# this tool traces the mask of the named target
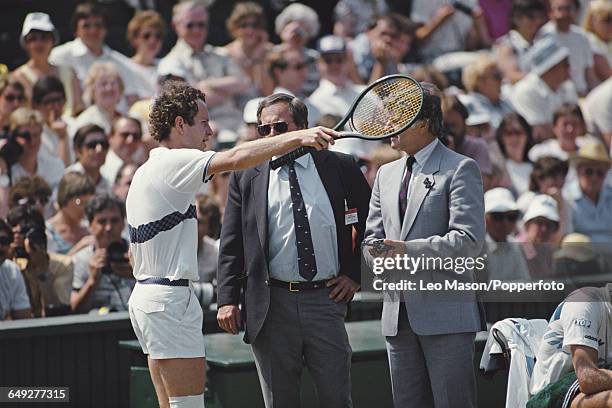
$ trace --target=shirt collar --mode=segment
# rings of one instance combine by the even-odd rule
[[[431,155],[438,143],[438,139],[437,138],[434,140],[429,144],[417,152],[414,156],[416,164],[420,166],[421,168],[425,164]]]
[[[76,38],[73,43],[73,51],[76,56],[84,56],[88,54],[92,54],[93,55],[89,49],[85,44],[80,38]],[[110,51],[110,48],[105,44],[103,44],[102,49],[102,55],[100,56],[104,56],[109,55]]]
[[[294,160],[294,163],[296,163],[302,167],[302,168],[307,169],[310,165],[312,161],[312,155],[310,154],[306,154]],[[273,170],[270,171],[274,171],[279,172],[281,168],[282,169],[286,166],[282,166],[277,169]],[[271,158],[275,160],[276,157]]]

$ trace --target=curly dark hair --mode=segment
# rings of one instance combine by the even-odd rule
[[[150,124],[149,128],[152,136],[156,141],[160,142],[168,138],[177,117],[181,116],[187,124],[194,125],[194,119],[198,111],[198,100],[206,102],[204,93],[182,82],[170,81],[164,85],[159,95],[155,100],[149,116]]]

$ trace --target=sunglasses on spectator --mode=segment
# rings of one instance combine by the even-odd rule
[[[139,132],[119,132],[119,134],[123,139],[127,139],[130,135],[135,140],[139,140],[142,138],[142,134]]]
[[[249,28],[253,29],[257,29],[261,27],[261,25],[257,22],[242,22],[238,24],[238,28],[245,29]]]
[[[505,220],[509,222],[513,223],[517,222],[519,216],[518,212],[494,212],[490,213],[490,215],[493,220],[497,222],[501,222]]]
[[[109,148],[109,144],[107,140],[95,140],[84,143],[85,147],[92,150],[96,148],[99,144],[103,149],[107,149]]]
[[[152,36],[153,37],[157,40],[161,40],[162,36],[160,32],[145,32],[141,34],[141,38],[145,40],[149,40]]]
[[[95,29],[101,29],[105,27],[104,23],[100,22],[96,22],[94,23],[84,23],[81,27],[81,28],[86,29],[94,28]]]
[[[28,131],[24,131],[22,132],[16,132],[15,135],[16,137],[20,137],[26,140],[26,141],[30,141],[31,139],[31,133]]]
[[[4,235],[1,235],[0,238],[0,246],[7,246],[11,244],[12,243],[12,239],[8,236]]]
[[[263,124],[258,126],[257,129],[260,136],[266,136],[270,134],[272,129],[278,134],[287,132],[288,128],[288,124],[286,122],[282,121],[281,122],[277,122],[269,124]]]
[[[503,79],[501,72],[497,71],[493,71],[495,72],[491,72],[488,76],[493,79],[500,81]]]
[[[46,32],[33,32],[25,36],[24,40],[26,43],[38,41],[45,41],[53,38],[53,34]]]
[[[64,104],[65,102],[65,97],[61,96],[59,96],[55,97],[43,98],[41,102],[42,102],[43,105],[47,105]]]
[[[201,21],[199,22],[189,22],[185,25],[187,29],[191,30],[195,28],[203,29],[207,28],[208,24],[207,22]]]
[[[306,68],[307,64],[304,62],[300,62],[302,63],[292,64],[287,64],[285,67],[285,69],[297,70],[301,70],[305,68]]]
[[[39,205],[41,206],[45,206],[49,203],[49,198],[47,197],[25,197],[18,200],[18,204],[21,205],[30,205],[35,206]]]
[[[330,64],[336,63],[339,64],[344,63],[345,59],[344,55],[340,54],[325,54],[321,56],[325,63]]]
[[[9,95],[5,95],[4,98],[7,102],[16,102],[14,101],[21,102],[25,102],[25,96],[23,95],[7,94]]]
[[[583,174],[588,177],[593,177],[591,176],[595,175],[600,178],[604,178],[606,175],[607,171],[603,169],[599,168],[595,168],[587,167],[582,170]]]

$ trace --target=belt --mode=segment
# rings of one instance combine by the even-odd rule
[[[189,286],[189,280],[185,279],[171,280],[167,278],[146,278],[148,279],[138,280],[138,283],[143,284],[153,284],[167,286],[180,287],[184,287]]]
[[[270,278],[266,283],[270,286],[278,287],[289,290],[291,292],[298,292],[308,290],[312,290],[326,288],[326,283],[330,280],[308,281],[304,282],[300,282],[296,281],[290,282],[281,281],[276,279]]]

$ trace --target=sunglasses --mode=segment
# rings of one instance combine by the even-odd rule
[[[261,26],[259,23],[255,22],[244,22],[239,24],[238,23],[238,28],[245,29],[249,28],[253,29],[257,29],[261,27]]]
[[[322,58],[325,63],[330,64],[336,63],[339,64],[343,63],[345,61],[345,57],[341,54],[337,54],[337,55],[332,54],[330,55],[322,55]]]
[[[85,23],[80,27],[84,29],[89,29],[91,28],[96,29],[100,29],[105,28],[105,27],[104,23],[98,22],[94,23]]]
[[[598,169],[587,167],[589,168],[584,168],[582,171],[584,175],[588,177],[592,177],[594,175],[598,175],[596,176],[603,179],[606,175],[607,171],[602,169]]]
[[[307,67],[307,64],[304,62],[300,63],[294,64],[293,65],[289,64],[286,65],[285,69],[297,70],[301,70]]]
[[[143,40],[148,40],[153,37],[157,40],[161,40],[162,36],[160,32],[146,32],[141,34],[141,38],[145,39]]]
[[[139,140],[142,138],[142,134],[139,132],[119,132],[119,134],[123,139],[127,139],[130,135],[135,140]]]
[[[12,239],[8,236],[2,235],[4,236],[0,236],[0,246],[7,246],[11,244],[12,243]]]
[[[517,212],[504,212],[506,213],[498,212],[494,212],[489,214],[494,221],[499,222],[501,222],[505,220],[509,222],[513,223],[517,222],[519,215]]]
[[[9,95],[5,95],[4,98],[7,102],[16,102],[14,101],[21,102],[25,102],[25,96],[23,95],[7,94]]]
[[[99,145],[104,149],[108,149],[109,148],[109,144],[107,140],[95,140],[84,143],[84,146],[89,149],[93,150],[94,149]]]
[[[58,97],[43,98],[41,102],[42,102],[43,105],[47,105],[64,104],[65,102],[65,97],[61,96],[56,96]]]
[[[504,78],[503,77],[501,73],[502,72],[496,71],[489,74],[490,79],[491,78],[500,81]]]
[[[26,140],[26,141],[30,141],[31,139],[31,133],[28,131],[22,131],[24,132],[19,132],[15,133],[16,138],[17,137],[20,137]]]
[[[203,29],[207,28],[208,24],[207,22],[201,21],[199,22],[190,22],[185,25],[187,29],[191,30],[195,28]]]
[[[284,133],[288,131],[288,126],[287,122],[281,121],[282,122],[277,122],[269,124],[263,124],[258,126],[257,129],[260,136],[266,136],[270,134],[272,129],[278,134]]]
[[[49,203],[49,198],[47,197],[25,197],[18,200],[18,204],[21,205],[30,205],[35,206],[39,205],[41,206],[45,206]]]
[[[40,41],[44,41],[48,40],[53,39],[53,35],[50,33],[31,33],[26,36],[25,36],[24,40],[26,43]]]

